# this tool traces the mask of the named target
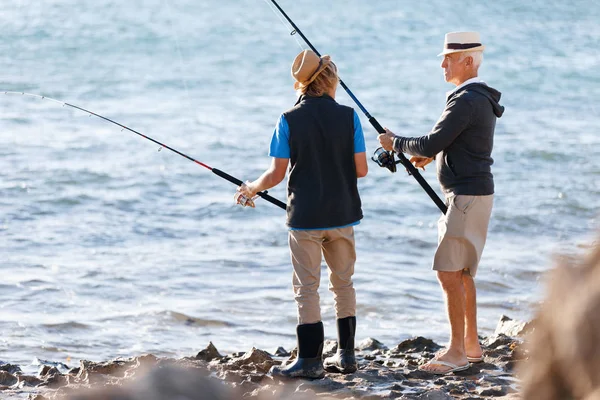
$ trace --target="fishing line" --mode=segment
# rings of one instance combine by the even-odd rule
[[[125,130],[129,131],[150,141],[161,146],[160,149],[165,148],[209,170],[218,176],[238,186],[243,185],[242,181],[216,168],[214,168],[187,155],[169,146],[139,132],[111,119],[81,107],[42,95],[21,92],[7,91],[2,91],[6,95],[18,95],[27,96],[52,101],[65,106],[73,108],[80,111],[99,118],[103,120],[118,126]],[[279,200],[267,194],[267,190],[262,192],[258,192],[257,195],[269,202],[285,210],[286,208],[286,204]]]
[[[270,0],[264,0],[272,11],[277,17],[285,28],[290,31],[290,36],[293,36],[299,47],[303,50],[306,48],[298,38],[296,34],[298,33],[296,29],[284,19],[280,12],[275,8],[274,8],[273,4],[268,1]]]
[[[175,41],[176,50],[178,55],[180,66],[182,71],[184,71],[183,55],[182,54],[181,49],[178,32],[174,28],[170,27],[170,34],[174,37]],[[186,97],[189,104],[193,104],[190,96],[187,82],[182,73],[181,76],[181,80],[184,86]],[[168,10],[171,21],[174,21],[172,9],[170,5],[169,0],[165,0],[165,4]],[[191,128],[192,125],[190,119],[188,119],[188,123]],[[192,106],[192,112],[194,109]]]
[[[376,151],[377,159],[373,158],[380,166],[388,168],[392,172],[396,172],[396,163],[400,163],[405,167],[409,174],[413,176],[444,215],[447,211],[447,207],[445,204],[422,176],[412,163],[406,157],[403,153],[397,153],[399,161],[394,161],[394,152],[387,152],[381,148]],[[339,79],[339,83],[368,119],[371,124],[379,134],[386,132],[379,123],[366,109],[341,79]],[[322,56],[318,51],[306,37],[298,27],[279,5],[275,0],[269,0],[276,8],[281,16],[283,16],[291,26],[293,28],[292,35],[298,34],[317,56]]]

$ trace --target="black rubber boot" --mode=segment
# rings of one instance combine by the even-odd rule
[[[273,366],[268,374],[274,378],[299,378],[316,379],[323,378],[325,374],[323,366],[322,356],[324,337],[324,331],[322,322],[311,324],[303,324],[297,326],[298,355],[294,362],[284,367]]]
[[[330,372],[339,372],[345,374],[355,372],[358,368],[354,348],[355,344],[356,316],[338,319],[337,318],[338,341],[338,349],[335,355],[325,359],[324,364],[325,369]]]

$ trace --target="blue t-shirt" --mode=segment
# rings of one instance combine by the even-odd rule
[[[282,114],[279,119],[272,137],[270,145],[269,156],[277,158],[290,158],[289,133],[289,127],[285,116]],[[366,151],[366,147],[361,123],[357,113],[354,110],[354,149],[355,153],[361,153]],[[360,220],[344,226],[321,228],[316,227],[309,229],[290,228],[290,230],[324,230],[342,228],[358,225]]]
[[[289,135],[289,127],[284,115],[282,114],[279,119],[274,132],[273,135],[270,146],[269,156],[277,158],[290,158]],[[360,120],[355,110],[354,113],[354,145],[355,153],[365,152],[366,150],[364,135],[360,121]]]

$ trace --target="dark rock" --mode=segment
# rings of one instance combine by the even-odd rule
[[[501,386],[495,386],[495,387],[484,389],[480,391],[479,390],[479,395],[489,397],[499,397],[508,394],[508,392],[507,387]]]
[[[254,373],[252,374],[248,374],[246,381],[249,381],[253,383],[259,383],[264,379],[265,375],[263,374],[258,374]]]
[[[35,358],[34,360],[34,364],[36,363],[40,365],[47,365],[53,367],[55,367],[61,371],[67,371],[71,368],[69,366],[61,362],[56,362],[48,360],[38,359],[40,358]]]
[[[440,390],[434,390],[423,394],[418,397],[416,397],[420,400],[453,400],[454,398],[448,394]]]
[[[487,339],[487,341],[483,343],[489,349],[498,349],[502,346],[507,346],[504,348],[510,348],[511,344],[515,341],[512,338],[501,333],[499,334],[491,337]]]
[[[430,380],[436,376],[426,371],[419,370],[417,369],[403,374],[407,377],[405,378],[414,379],[419,379],[424,380],[422,379]]]
[[[120,378],[124,377],[125,373],[128,368],[137,364],[136,359],[130,359],[126,360],[120,359],[116,359],[108,362],[98,363],[86,360],[80,360],[80,369],[76,377],[78,381],[91,384],[98,384],[105,383],[111,377],[116,377]]]
[[[346,385],[326,377],[322,379],[318,379],[310,381],[303,381],[297,388],[298,391],[303,391],[307,389],[315,390],[313,391],[318,392],[332,392],[341,389]]]
[[[211,361],[215,359],[221,359],[223,356],[219,354],[218,350],[216,348],[213,344],[212,342],[209,342],[208,346],[197,354],[195,358],[200,360],[207,361]]]
[[[18,378],[8,372],[4,371],[0,371],[0,385],[7,386],[11,386],[17,383],[18,382]]]
[[[4,371],[10,373],[10,374],[14,374],[21,373],[22,372],[21,368],[17,365],[5,363],[0,362],[0,371]]]
[[[38,372],[38,376],[42,378],[44,378],[58,374],[60,374],[60,372],[56,367],[47,365],[42,365],[39,370]]]
[[[45,380],[40,384],[40,386],[44,386],[48,388],[55,389],[68,385],[69,383],[67,376],[63,375],[59,373],[60,374],[47,375]]]
[[[286,350],[282,347],[280,345],[273,353],[273,355],[280,357],[289,357],[291,353]]]
[[[390,350],[390,353],[421,353],[426,351],[434,352],[442,348],[437,344],[433,341],[429,339],[420,336],[410,339],[406,340],[402,342]]]
[[[146,354],[144,355],[138,356],[133,359],[136,361],[136,367],[143,367],[145,368],[153,366],[158,362],[158,358],[152,354]]]
[[[220,378],[228,382],[236,383],[240,383],[244,381],[244,377],[241,372],[235,371],[224,371],[220,376]]]
[[[38,394],[29,394],[27,400],[48,400],[48,398],[42,395]]]
[[[511,337],[520,337],[524,335],[531,330],[532,324],[527,322],[523,322],[514,320],[504,315],[502,315],[498,323],[495,331],[493,337],[502,334]]]
[[[384,344],[373,338],[366,338],[358,344],[357,349],[362,351],[383,350],[387,350],[388,348]]]
[[[34,376],[24,375],[19,375],[18,378],[19,379],[18,386],[21,388],[26,386],[33,387],[37,386],[43,382],[44,381]]]
[[[501,378],[503,377],[494,376],[484,375],[476,382],[481,385],[486,384],[494,386],[499,386],[508,385],[512,382],[506,381],[508,380]]]
[[[324,343],[323,350],[323,357],[330,357],[334,355],[337,351],[337,341],[335,340],[331,340],[327,339]]]
[[[241,366],[242,365],[255,364],[253,365],[261,364],[265,362],[272,362],[273,360],[267,352],[253,347],[249,352],[244,353],[244,355],[236,360],[234,360],[234,363]]]

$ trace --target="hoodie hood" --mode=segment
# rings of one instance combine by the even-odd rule
[[[504,107],[499,104],[501,96],[501,92],[491,87],[486,84],[477,83],[473,83],[466,86],[461,90],[467,89],[471,91],[476,92],[485,96],[489,100],[493,107],[494,113],[498,118],[502,116],[504,112]]]

